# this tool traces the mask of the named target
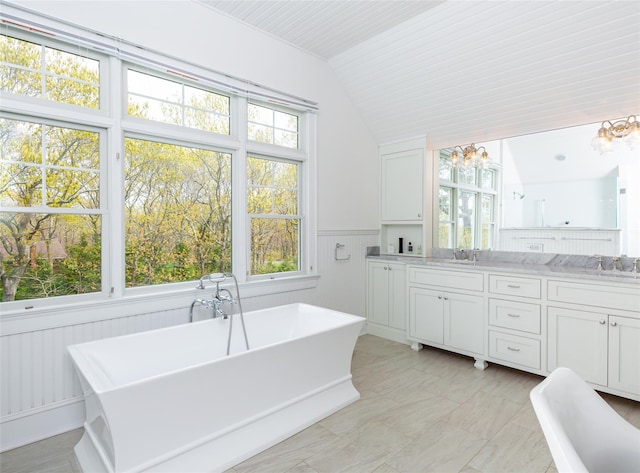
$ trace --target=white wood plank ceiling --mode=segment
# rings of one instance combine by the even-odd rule
[[[233,1],[199,0],[204,4],[326,59],[341,80],[351,99],[379,143],[426,135],[436,148],[600,121],[640,113],[640,1],[514,1],[450,1],[442,2],[381,0]]]

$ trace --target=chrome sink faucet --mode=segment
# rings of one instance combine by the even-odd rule
[[[614,271],[618,271],[622,269],[622,264],[621,257],[617,256],[614,256],[612,259],[613,267],[612,265],[612,270]]]
[[[597,268],[599,271],[604,269],[603,266],[603,257],[599,255],[593,255],[592,258],[597,258],[598,265]]]

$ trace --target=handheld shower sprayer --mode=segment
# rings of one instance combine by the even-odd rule
[[[218,283],[230,278],[234,277],[232,273],[212,273],[207,275],[204,275],[200,278],[199,283],[196,287],[198,289],[205,289],[204,282],[206,280],[210,281],[208,282]]]

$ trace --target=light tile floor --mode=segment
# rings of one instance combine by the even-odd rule
[[[417,353],[406,346],[369,335],[359,337],[354,354],[352,369],[355,385],[362,395],[360,400],[288,439],[236,466],[226,473],[268,472],[273,473],[373,472],[377,473],[460,472],[468,473],[523,472],[556,473],[551,457],[529,400],[529,391],[541,381],[541,377],[492,364],[484,371],[476,370],[470,358],[430,348]],[[77,430],[1,454],[0,468],[3,473],[80,472],[72,450],[83,432]],[[625,418],[640,429],[640,403],[604,394],[604,398]]]

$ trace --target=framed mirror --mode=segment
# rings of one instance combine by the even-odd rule
[[[439,157],[438,222],[434,222],[438,229],[437,246],[441,248],[476,248],[506,251],[556,253],[640,256],[640,149],[631,149],[623,139],[614,139],[611,151],[602,154],[591,145],[602,124],[596,123],[475,144],[475,148],[487,150],[489,161],[483,166],[465,166],[460,158],[457,166],[452,165],[453,148],[440,150],[435,154]]]

